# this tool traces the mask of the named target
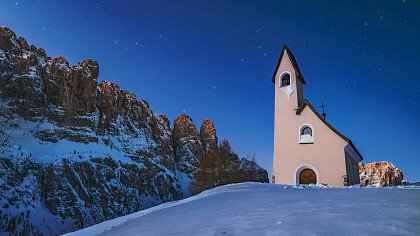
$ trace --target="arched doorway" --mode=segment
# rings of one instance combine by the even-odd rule
[[[299,179],[299,184],[317,184],[317,177],[315,173],[312,169],[306,168],[300,172]]]

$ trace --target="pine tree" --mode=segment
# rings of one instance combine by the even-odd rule
[[[190,192],[194,195],[199,193],[207,189],[211,189],[212,188],[217,187],[216,180],[217,182],[216,170],[215,163],[216,163],[215,159],[217,158],[217,152],[211,151],[207,152],[204,152],[202,156],[199,161],[199,165],[194,175],[194,179],[191,183],[189,187]]]
[[[204,151],[202,155],[199,159],[198,167],[194,174],[194,178],[189,187],[190,192],[194,195],[199,193],[205,190],[228,184],[242,182],[246,181],[246,174],[241,169],[240,161],[238,156],[232,149],[228,140],[223,140],[216,149],[211,149]]]
[[[237,155],[232,149],[230,144],[228,140],[223,140],[219,146],[219,157],[218,161],[219,173],[220,185],[222,185],[241,182],[241,179],[239,175],[238,176],[240,168],[239,159]]]

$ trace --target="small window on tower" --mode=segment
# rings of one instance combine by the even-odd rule
[[[302,131],[302,135],[307,135],[312,136],[312,129],[309,127],[304,127]]]
[[[290,74],[286,73],[284,73],[281,77],[281,87],[284,87],[290,85]]]
[[[303,125],[300,130],[299,135],[299,143],[310,143],[310,144],[314,142],[313,131],[311,126],[309,125]]]

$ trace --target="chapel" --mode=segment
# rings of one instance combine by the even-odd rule
[[[342,134],[326,121],[324,112],[321,116],[311,103],[304,98],[303,88],[306,82],[294,56],[286,44],[284,44],[278,62],[272,77],[275,89],[274,146],[272,182],[278,184],[288,184],[292,185],[309,184],[331,186],[345,186],[359,184],[359,175],[358,164],[363,158],[351,140]]]

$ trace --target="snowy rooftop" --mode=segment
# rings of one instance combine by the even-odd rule
[[[302,187],[253,183],[245,183],[220,187],[177,202],[171,202],[164,204],[99,224],[70,234],[74,236],[103,235],[290,235],[325,235],[331,233],[335,235],[420,235],[420,187],[364,188],[336,188]]]

